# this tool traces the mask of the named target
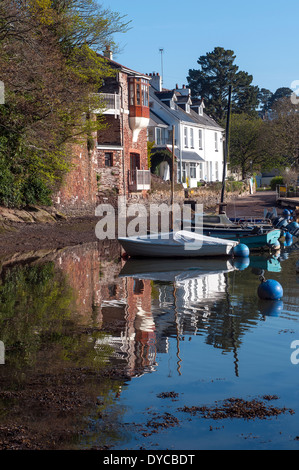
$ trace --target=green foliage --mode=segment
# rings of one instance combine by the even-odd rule
[[[240,192],[244,191],[244,183],[241,181],[230,181],[226,182],[226,191],[229,192],[237,192],[242,193]]]
[[[232,171],[241,172],[243,180],[254,172],[259,171],[263,168],[276,167],[277,161],[273,152],[272,141],[267,123],[259,118],[242,113],[243,114],[232,114],[231,119],[230,133],[229,140],[230,144],[229,157],[229,166]]]
[[[276,186],[279,185],[283,185],[284,183],[283,177],[281,176],[277,176],[271,179],[270,184],[271,190],[275,191],[276,190]]]
[[[152,150],[155,144],[155,142],[149,142],[148,140],[147,145],[147,152],[148,168],[150,169],[152,164],[151,161],[152,154]]]
[[[104,126],[101,118],[93,119],[93,113],[96,109],[100,115],[103,107],[98,91],[103,79],[113,75],[109,62],[94,51],[100,48],[104,49],[106,45],[113,45],[113,33],[126,31],[127,25],[118,14],[102,8],[95,0],[2,0],[0,6],[0,61],[1,79],[5,84],[5,105],[0,105],[0,204],[10,207],[19,207],[29,204],[51,204],[51,194],[60,184],[71,166],[73,144],[81,144],[90,153],[94,147],[95,133]]]
[[[237,113],[242,113],[255,114],[258,102],[258,87],[252,85],[253,77],[246,72],[238,70],[238,66],[235,63],[236,56],[232,50],[226,50],[221,47],[215,47],[213,51],[199,57],[198,62],[200,69],[189,70],[189,75],[187,79],[192,92],[192,96],[205,99],[206,112],[217,120],[223,120],[226,115],[228,100],[228,94],[229,86],[232,85],[232,112]]]

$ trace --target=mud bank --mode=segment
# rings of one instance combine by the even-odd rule
[[[60,249],[67,246],[73,246],[98,241],[95,232],[95,227],[100,218],[96,217],[66,218],[61,215],[48,213],[47,219],[44,219],[40,216],[39,220],[31,221],[22,220],[22,222],[14,220],[12,216],[10,220],[6,219],[0,226],[0,257],[14,253],[24,253],[37,250],[47,250]],[[229,217],[242,216],[249,216],[262,217],[265,209],[270,209],[276,205],[276,200],[275,193],[266,192],[264,193],[258,192],[253,195],[241,197],[228,202],[226,210]],[[218,210],[215,206],[214,211]]]

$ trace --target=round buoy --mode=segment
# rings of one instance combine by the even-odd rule
[[[284,306],[284,305],[283,301],[279,300],[260,300],[259,303],[259,307],[260,311],[263,316],[267,316],[278,317],[282,311]]]
[[[294,221],[290,223],[284,228],[291,233],[293,233],[299,228],[299,224],[296,222]]]
[[[273,280],[268,280],[266,281],[262,281],[258,288],[258,295],[260,299],[267,300],[278,300],[282,298],[283,296],[283,289],[281,285],[277,281]]]
[[[242,257],[238,258],[233,261],[233,265],[237,270],[242,271],[248,268],[250,264],[250,260],[249,257]]]
[[[233,250],[233,253],[235,257],[243,257],[245,258],[249,256],[250,254],[249,248],[244,244],[239,244],[235,246]]]
[[[287,232],[286,232],[285,236],[285,240],[287,241],[291,241],[293,237],[291,233]]]
[[[289,210],[288,209],[284,209],[283,212],[283,216],[286,218],[290,217],[290,215],[291,215]]]

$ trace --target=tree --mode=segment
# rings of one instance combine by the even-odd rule
[[[99,9],[97,3],[93,0],[2,0],[0,7],[0,54],[1,79],[5,84],[5,105],[0,106],[0,179],[0,204],[11,206],[19,206],[34,202],[49,203],[51,191],[60,183],[65,173],[71,166],[71,144],[79,141],[87,144],[88,136],[102,125],[101,120],[87,119],[93,109],[101,109],[102,105],[96,93],[101,85],[103,78],[113,74],[107,62],[89,46],[104,48],[106,44],[113,43],[113,33],[117,30],[121,31],[124,26],[119,17]]]
[[[242,180],[255,171],[259,171],[262,168],[272,168],[278,164],[272,151],[271,140],[268,131],[268,124],[259,118],[243,114],[232,114],[231,119],[230,144],[229,161],[229,166],[232,171],[240,171],[242,175]]]
[[[294,104],[290,98],[286,97],[278,100],[273,109],[272,119],[268,123],[271,136],[272,147],[274,152],[284,158],[285,166],[292,168],[299,168],[299,104]]]
[[[279,87],[273,94],[270,90],[263,88],[261,89],[258,95],[258,97],[260,101],[261,107],[261,111],[264,113],[268,112],[273,110],[278,102],[280,100],[284,98],[288,98],[292,95],[293,91],[289,88],[285,87]]]
[[[216,120],[222,121],[225,118],[227,109],[229,85],[233,87],[232,99],[232,113],[242,113],[255,114],[258,102],[259,87],[252,85],[253,77],[246,72],[240,71],[238,66],[235,63],[236,56],[232,50],[226,50],[220,47],[215,47],[213,51],[199,57],[198,62],[200,69],[189,70],[189,75],[187,78],[193,97],[202,98],[205,100],[206,112]]]

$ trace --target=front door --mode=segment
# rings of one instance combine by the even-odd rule
[[[136,169],[140,169],[140,156],[139,154],[131,153],[130,156],[130,171],[135,173]]]

